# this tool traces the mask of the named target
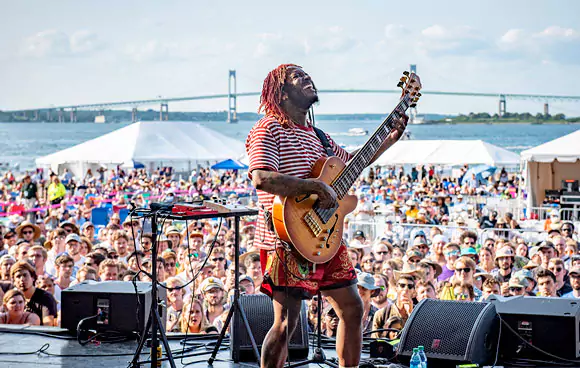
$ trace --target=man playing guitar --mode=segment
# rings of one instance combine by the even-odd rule
[[[271,71],[265,79],[260,101],[260,111],[265,111],[265,116],[254,125],[247,138],[246,147],[250,162],[249,173],[258,194],[260,212],[254,242],[261,250],[261,259],[264,276],[262,291],[272,297],[274,309],[274,323],[263,342],[261,367],[283,367],[287,354],[287,344],[297,325],[302,299],[310,298],[320,290],[329,301],[340,319],[336,341],[336,347],[340,367],[358,367],[362,345],[362,324],[363,306],[356,287],[357,277],[345,246],[341,244],[335,256],[328,262],[315,265],[302,257],[279,239],[270,222],[272,208],[275,196],[294,197],[302,195],[317,195],[318,206],[323,209],[337,207],[337,192],[322,180],[310,177],[314,162],[328,154],[308,119],[309,108],[318,100],[317,90],[310,77],[301,67],[291,64],[284,64]],[[397,141],[405,129],[408,119],[404,112],[399,112],[395,125],[371,162]],[[326,135],[329,144],[334,154],[344,162],[349,161],[356,152],[348,153]]]

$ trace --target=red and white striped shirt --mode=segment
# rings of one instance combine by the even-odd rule
[[[327,155],[323,146],[312,127],[306,127],[295,125],[291,127],[283,127],[274,117],[266,116],[257,122],[249,133],[246,142],[246,149],[249,159],[249,173],[250,179],[253,170],[257,169],[277,172],[303,179],[310,177],[313,166],[318,159]],[[264,211],[267,210],[271,213],[275,195],[258,189],[259,213],[254,241],[254,245],[262,249],[273,249],[277,243],[275,233],[269,230],[265,222]],[[346,162],[352,157],[348,152],[339,146],[326,134],[328,140],[336,156]]]

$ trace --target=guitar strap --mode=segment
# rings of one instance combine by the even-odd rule
[[[320,129],[316,127],[313,127],[313,128],[315,132],[322,144],[326,152],[328,157],[335,156],[335,154],[327,138],[325,133]]]

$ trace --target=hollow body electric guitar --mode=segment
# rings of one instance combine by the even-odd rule
[[[280,239],[287,242],[305,259],[315,264],[325,263],[332,259],[339,249],[342,239],[344,218],[357,207],[357,197],[348,194],[350,188],[361,173],[371,162],[393,129],[397,119],[410,107],[415,107],[420,95],[421,84],[419,77],[413,73],[405,72],[398,85],[403,90],[401,98],[398,104],[365,144],[347,164],[335,156],[321,158],[315,163],[310,176],[321,180],[332,187],[337,195],[337,205],[333,208],[325,209],[318,207],[318,200],[317,195],[305,195],[294,197],[275,197],[272,214],[275,231]]]

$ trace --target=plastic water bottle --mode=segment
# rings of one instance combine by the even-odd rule
[[[422,367],[423,368],[427,368],[427,359],[426,355],[424,351],[424,346],[418,346],[419,353],[419,357],[421,361]]]
[[[419,349],[417,348],[413,348],[413,354],[410,361],[410,368],[422,368],[422,364],[421,360],[419,356]]]

